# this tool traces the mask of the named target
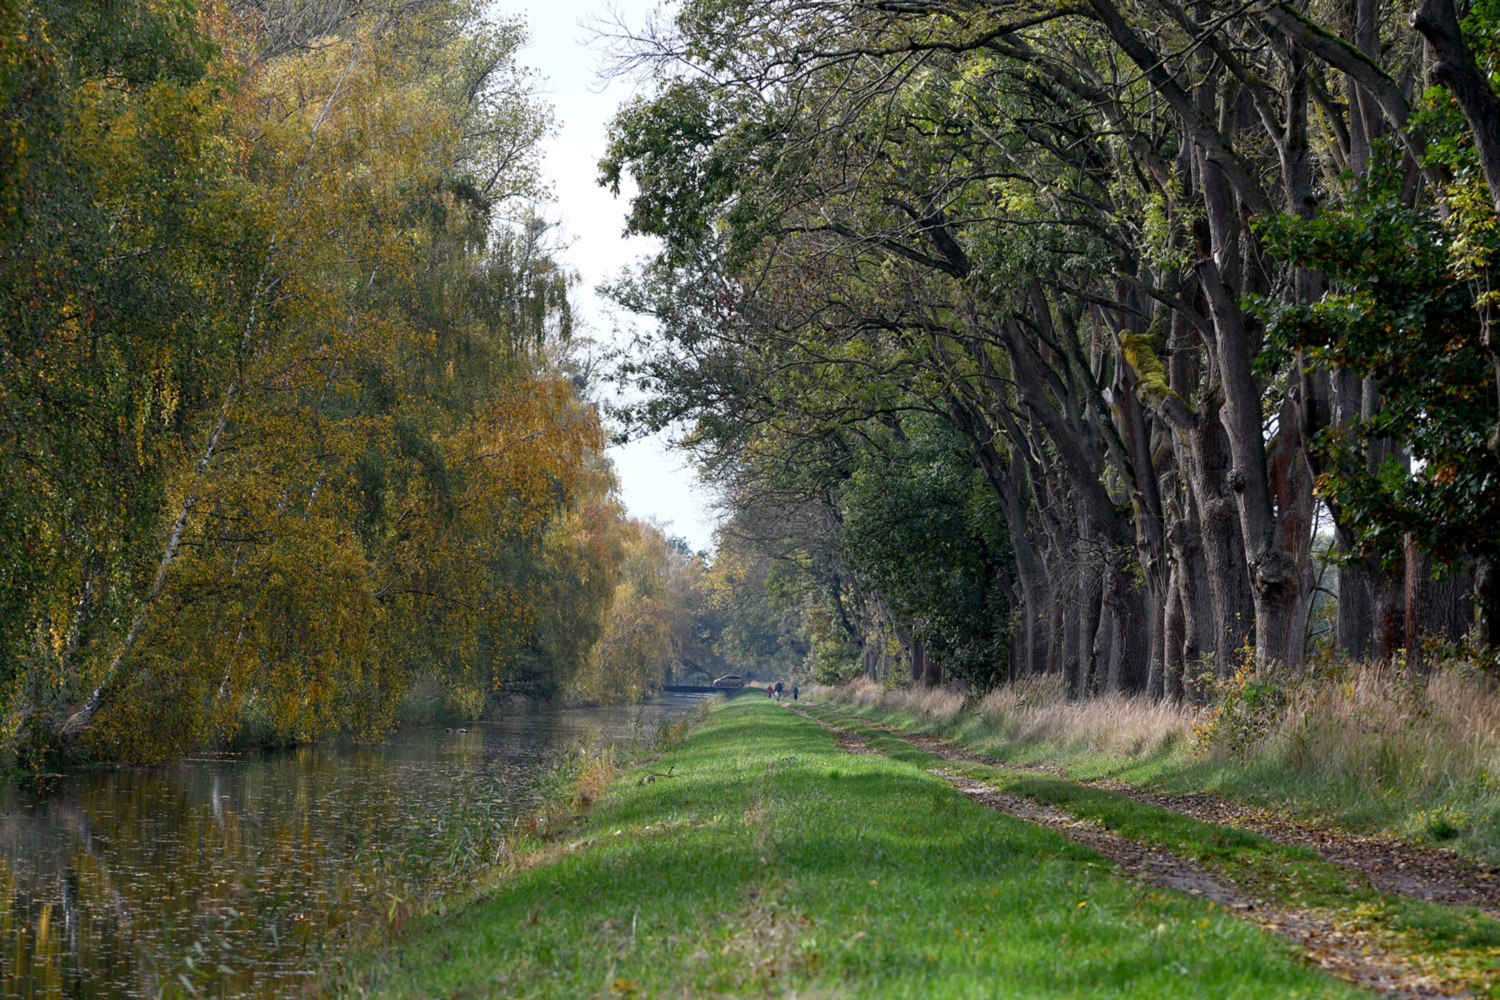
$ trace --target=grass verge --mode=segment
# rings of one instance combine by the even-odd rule
[[[1446,846],[1493,864],[1500,864],[1500,680],[1454,663],[1421,675],[1378,664],[1328,664],[1305,675],[1259,677],[1243,672],[1222,683],[1215,707],[1205,710],[1113,695],[1070,702],[1055,677],[1034,677],[993,690],[980,699],[938,689],[887,690],[862,679],[840,688],[819,687],[810,692],[814,700],[900,729],[942,737],[1004,763],[1052,766],[1077,779],[1112,778],[1169,791],[1205,791],[1362,831],[1385,831],[1414,841]]]
[[[1500,923],[1469,907],[1452,907],[1381,893],[1360,876],[1325,861],[1305,847],[1278,844],[1256,833],[1205,822],[1111,791],[1052,776],[973,763],[949,761],[855,717],[817,706],[806,706],[808,714],[860,735],[871,749],[920,768],[944,763],[945,770],[980,780],[1004,792],[1049,803],[1129,839],[1156,846],[1216,870],[1259,899],[1278,907],[1313,912],[1400,959],[1446,986],[1486,997],[1500,997]]]
[[[1286,943],[1209,905],[1114,877],[1094,854],[1055,834],[970,802],[913,760],[842,753],[825,730],[771,702],[740,698],[708,718],[661,758],[624,774],[575,826],[541,847],[462,909],[414,919],[394,946],[359,959],[335,991],[345,996],[394,998],[727,996],[1010,997],[1353,997],[1361,994],[1301,963]]]

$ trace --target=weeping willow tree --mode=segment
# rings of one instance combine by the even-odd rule
[[[122,0],[90,5],[7,0],[0,10],[0,134],[1,304],[0,423],[0,694],[4,744],[35,766],[64,751],[151,762],[233,737],[248,723],[274,742],[383,732],[414,677],[432,678],[461,706],[527,671],[549,613],[600,621],[612,596],[607,588],[565,585],[589,569],[572,544],[611,494],[598,415],[577,391],[570,354],[569,276],[524,205],[539,194],[537,146],[551,119],[516,59],[524,28],[456,0],[354,5]],[[548,659],[552,687],[566,684],[587,650]]]

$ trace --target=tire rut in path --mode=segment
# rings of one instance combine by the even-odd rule
[[[1114,864],[1125,876],[1139,882],[1201,898],[1301,946],[1309,959],[1340,979],[1387,997],[1415,1000],[1471,995],[1446,989],[1439,980],[1382,951],[1356,929],[1339,925],[1333,915],[1321,911],[1288,909],[1264,904],[1209,868],[1166,850],[1125,838],[1092,821],[1082,820],[1050,804],[1004,793],[984,783],[934,767],[930,772],[950,782],[960,793],[981,804],[1033,824],[1045,826],[1091,849]],[[879,753],[859,735],[798,711],[800,715],[831,730],[840,749],[852,753]],[[950,753],[945,753],[898,733],[891,733],[947,759],[993,764],[954,746],[929,737],[923,741],[943,745]]]
[[[1091,784],[1170,811],[1208,822],[1255,832],[1276,843],[1308,847],[1327,862],[1364,876],[1374,887],[1391,894],[1451,906],[1473,906],[1495,919],[1500,919],[1500,880],[1495,869],[1482,868],[1448,851],[1417,846],[1387,837],[1332,829],[1285,816],[1267,808],[1251,806],[1205,793],[1172,794],[1148,792],[1117,781],[1098,781]]]
[[[1325,861],[1365,878],[1374,888],[1394,895],[1446,905],[1474,907],[1500,921],[1500,869],[1481,867],[1449,851],[1413,845],[1384,836],[1358,834],[1292,818],[1271,809],[1249,805],[1208,793],[1171,794],[1147,791],[1117,780],[1078,780],[1051,769],[1003,764],[933,736],[903,733],[878,725],[883,731],[944,759],[1051,775],[1109,791],[1201,821],[1254,832],[1279,845],[1307,847]]]

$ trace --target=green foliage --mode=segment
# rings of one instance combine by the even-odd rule
[[[808,615],[818,597],[806,576],[789,560],[772,558],[765,549],[736,534],[733,521],[717,536],[718,548],[704,580],[710,607],[718,613],[712,649],[728,669],[765,682],[794,676],[813,652],[814,644],[808,629]]]
[[[226,135],[224,81],[207,71],[213,48],[195,32],[193,5],[119,3],[6,6],[3,85],[19,98],[5,103],[9,167],[2,206],[7,236],[0,244],[0,397],[7,401],[0,426],[0,703],[10,705],[8,730],[36,755],[79,693],[76,657],[119,636],[133,601],[150,581],[148,568],[172,467],[224,393],[241,347],[240,322],[248,309],[268,237],[257,192],[241,177]],[[13,713],[22,698],[28,706],[19,719]]]
[[[1468,814],[1449,805],[1419,811],[1411,817],[1413,825],[1421,834],[1439,843],[1453,840],[1470,828],[1471,824]]]
[[[611,704],[635,704],[664,683],[671,660],[674,626],[691,621],[691,615],[678,604],[685,588],[671,586],[674,567],[673,554],[662,531],[651,524],[632,522],[618,533],[619,556],[614,560],[617,577],[601,633],[590,649],[587,662],[572,682],[572,697],[585,702]]]
[[[1229,677],[1207,678],[1214,696],[1213,703],[1193,729],[1195,747],[1203,752],[1219,752],[1234,760],[1242,760],[1255,750],[1281,721],[1288,703],[1288,678],[1278,673],[1260,673],[1248,662]]]
[[[1268,360],[1300,351],[1304,364],[1339,365],[1378,382],[1383,404],[1377,414],[1324,432],[1314,444],[1326,465],[1318,486],[1355,528],[1360,550],[1398,561],[1407,535],[1444,562],[1500,552],[1500,457],[1488,445],[1499,403],[1471,287],[1455,270],[1449,233],[1428,211],[1410,208],[1379,184],[1344,208],[1306,221],[1284,217],[1266,221],[1264,231],[1271,247],[1327,274],[1333,288],[1314,304],[1257,299],[1256,307],[1266,321]],[[1371,447],[1383,438],[1398,442],[1414,462],[1411,472],[1391,457],[1371,473]]]
[[[652,99],[641,97],[621,107],[611,125],[607,152],[600,164],[600,182],[617,194],[627,168],[641,189],[641,196],[633,199],[628,224],[630,233],[669,237],[673,245],[697,243],[712,225],[720,207],[735,194],[740,173],[735,163],[721,152],[718,144],[734,120],[719,91],[706,81],[691,82],[675,81]]]
[[[899,432],[875,437],[859,452],[855,469],[841,491],[842,541],[852,566],[873,585],[941,660],[946,671],[984,687],[1004,678],[1008,665],[1008,605],[996,582],[996,569],[1005,569],[1009,554],[996,499],[979,474],[963,440],[947,421],[929,414],[912,414],[901,422]]]
[[[863,670],[860,648],[845,628],[835,622],[834,615],[825,607],[814,606],[804,611],[803,624],[808,639],[809,651],[803,667],[813,681],[823,684],[840,684],[859,676]]]

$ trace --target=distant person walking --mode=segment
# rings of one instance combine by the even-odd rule
[[[777,702],[781,701],[783,690],[783,684],[780,680],[775,683],[775,695]]]
[[[767,695],[768,699],[773,698],[773,686],[770,684],[768,684],[766,690]]]
[[[797,701],[799,697],[799,688],[795,683],[792,688],[792,696],[794,701]]]

